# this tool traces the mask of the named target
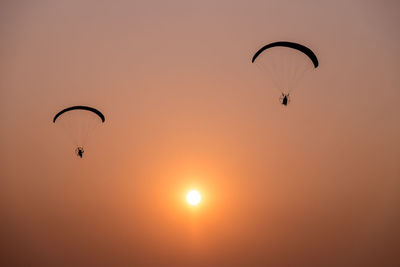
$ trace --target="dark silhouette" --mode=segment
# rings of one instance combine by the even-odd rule
[[[77,147],[75,151],[78,157],[79,156],[81,159],[83,156],[84,151],[83,147],[79,147],[81,146]]]
[[[94,113],[99,116],[103,123],[104,123],[105,119],[104,115],[98,110],[94,108],[86,106],[71,106],[73,107],[66,108],[62,110],[55,115],[53,119],[54,124],[55,123],[57,118],[64,113],[73,110],[86,110]]]
[[[282,93],[282,96],[280,98],[281,104],[285,106],[287,106],[290,101],[289,93],[287,94]]]
[[[100,111],[95,108],[86,106],[71,106],[60,111],[55,115],[53,119],[53,123],[56,123],[57,119],[65,113],[75,110],[81,110],[88,111],[93,113],[99,117],[102,123],[106,122],[105,121],[105,116]],[[76,150],[75,151],[76,155],[80,157],[81,159],[83,156],[84,150],[82,146],[77,146]],[[83,129],[78,129],[81,130]]]
[[[316,68],[319,66],[319,62],[317,57],[312,50],[305,46],[297,43],[286,41],[280,41],[271,43],[265,45],[258,50],[253,56],[251,60],[252,63],[255,63],[256,59],[263,53],[269,53],[269,49],[275,47],[285,47],[290,49],[294,49],[306,55],[313,64],[314,68]],[[277,88],[281,90],[282,94],[280,98],[280,101],[282,105],[286,106],[289,104],[290,100],[289,93],[284,93],[281,88]]]
[[[268,44],[264,46],[255,53],[252,59],[252,63],[254,63],[254,62],[259,55],[266,50],[270,48],[279,46],[284,47],[295,49],[303,53],[308,56],[308,57],[312,62],[314,66],[314,68],[317,68],[319,64],[318,60],[316,56],[312,50],[307,47],[300,44],[286,41],[278,41],[280,42],[276,42]]]

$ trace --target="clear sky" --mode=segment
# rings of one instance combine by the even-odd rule
[[[227,1],[0,1],[0,265],[65,266],[364,266],[399,266],[400,226],[400,104],[400,5],[398,1]],[[265,43],[286,39],[305,44],[316,53],[320,61],[320,67],[309,75],[293,93],[290,105],[284,109],[278,102],[279,95],[268,85],[250,60],[254,52]],[[106,122],[97,129],[85,149],[85,157],[79,160],[73,153],[74,148],[51,121],[59,109],[73,105],[89,105],[99,108],[106,116]],[[185,201],[185,193],[194,187],[202,193],[202,203],[196,207],[189,207]]]

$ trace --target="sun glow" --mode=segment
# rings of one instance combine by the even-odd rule
[[[187,201],[190,205],[195,206],[199,204],[201,200],[201,194],[196,190],[192,190],[187,193],[186,198]]]

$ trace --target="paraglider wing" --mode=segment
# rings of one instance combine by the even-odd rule
[[[64,113],[73,110],[86,110],[94,113],[98,116],[99,116],[101,120],[104,124],[105,120],[105,118],[103,114],[98,110],[94,108],[86,106],[71,106],[73,107],[66,108],[62,110],[55,115],[53,119],[53,123],[55,123],[58,117],[62,115]]]
[[[259,55],[266,50],[273,47],[279,47],[277,46],[292,48],[297,50],[305,54],[312,62],[314,66],[314,68],[317,68],[319,64],[318,60],[316,56],[312,50],[300,44],[291,42],[283,41],[278,41],[280,42],[275,42],[268,44],[264,46],[255,53],[252,59],[252,64],[256,60]]]

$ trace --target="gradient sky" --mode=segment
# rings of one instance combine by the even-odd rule
[[[0,1],[0,266],[51,266],[398,266],[400,242],[400,104],[400,5],[398,1],[251,1]],[[288,40],[303,43],[315,51],[320,61],[320,67],[308,76],[294,92],[289,106],[282,109],[275,90],[271,89],[249,59],[262,44],[278,40]],[[93,134],[82,161],[73,154],[74,148],[56,128],[51,119],[59,109],[73,105],[91,105],[103,111],[107,122]],[[192,188],[200,189],[204,202],[192,209],[184,202],[185,193]]]

